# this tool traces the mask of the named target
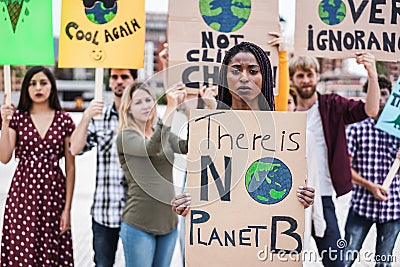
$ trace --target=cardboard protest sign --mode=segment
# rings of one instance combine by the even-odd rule
[[[142,68],[144,63],[145,21],[145,17],[144,0],[118,0],[107,1],[99,0],[93,1],[83,0],[62,0],[62,17],[61,21],[59,67],[65,68],[78,67],[103,68]]]
[[[218,71],[226,51],[236,44],[245,41],[257,44],[270,54],[270,58],[276,78],[278,62],[278,50],[266,43],[273,38],[267,34],[272,31],[279,32],[279,22],[278,1],[248,0],[225,1],[221,0],[200,0],[196,1],[178,0],[169,0],[168,34],[169,52],[168,87],[179,82],[186,83],[203,81],[212,84],[218,84]]]
[[[54,65],[54,46],[52,26],[52,0],[31,1],[27,0],[0,0],[0,40],[1,44],[0,55],[0,65],[6,64],[13,65]]]
[[[297,0],[296,5],[295,54],[329,58],[341,58],[354,57],[356,51],[371,51],[377,60],[392,61],[400,60],[400,6],[397,1],[375,1],[353,0]],[[308,15],[301,15],[306,11]]]
[[[377,123],[376,127],[379,129],[399,138],[400,138],[400,78],[399,78],[382,112]]]
[[[382,112],[376,125],[377,128],[390,134],[400,139],[400,76],[396,83],[395,87],[390,96]],[[400,161],[396,158],[391,168],[384,181],[383,185],[382,185],[384,189],[388,190],[398,170],[400,165]]]
[[[189,124],[189,146],[186,191],[192,195],[191,209],[186,217],[186,266],[302,266],[301,256],[304,227],[304,208],[297,198],[296,193],[298,186],[304,184],[306,173],[305,143],[306,139],[306,113],[233,111],[229,110],[194,110],[191,114]]]

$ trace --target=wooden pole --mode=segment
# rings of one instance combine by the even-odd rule
[[[10,105],[11,103],[11,70],[10,65],[7,64],[3,66],[4,78],[4,89],[6,97],[6,105]],[[12,120],[10,119],[13,117],[9,116],[7,118],[8,120]]]
[[[396,158],[385,179],[382,186],[385,190],[389,190],[388,189],[394,178],[394,177],[398,170],[400,166],[400,160],[397,158]]]

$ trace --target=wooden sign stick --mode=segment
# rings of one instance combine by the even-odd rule
[[[95,71],[95,92],[94,96],[95,100],[102,100],[103,83],[104,75],[104,69],[102,68],[96,68]],[[97,115],[93,118],[95,119],[99,119],[102,117],[99,115]]]
[[[6,105],[7,103],[7,105],[11,103],[11,74],[10,65],[5,65],[3,66],[4,74],[4,82],[5,94],[7,94]]]
[[[12,104],[11,103],[11,69],[9,64],[3,66],[4,74],[4,88],[6,96],[6,105]],[[10,120],[11,120],[11,116],[8,116],[7,119]]]
[[[394,177],[398,170],[400,166],[400,160],[397,158],[396,158],[385,179],[382,185],[382,186],[385,190],[389,190],[388,189],[394,178]]]

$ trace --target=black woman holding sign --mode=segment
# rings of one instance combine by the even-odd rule
[[[220,72],[220,82],[217,99],[218,101],[217,108],[221,109],[244,110],[258,110],[271,111],[275,109],[273,90],[273,78],[271,65],[267,55],[262,48],[252,43],[246,42],[242,42],[229,50],[225,55]],[[185,193],[175,197],[172,201],[172,210],[179,215],[186,216],[189,210],[191,202],[191,197],[189,193]],[[298,199],[306,208],[313,204],[314,194],[314,189],[306,186],[300,186],[297,192]]]

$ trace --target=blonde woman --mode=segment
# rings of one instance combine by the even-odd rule
[[[187,153],[187,140],[181,140],[174,134],[170,132],[172,119],[178,106],[183,102],[186,96],[184,90],[170,90],[166,93],[167,107],[163,119],[157,119],[156,100],[149,87],[140,83],[131,86],[124,92],[120,109],[119,133],[116,140],[119,159],[128,184],[128,191],[125,208],[123,212],[120,234],[124,250],[126,267],[134,266],[147,267],[155,266],[160,267],[169,267],[171,261],[177,237],[177,215],[173,213],[169,204],[174,195],[174,190],[172,176],[174,153]]]

